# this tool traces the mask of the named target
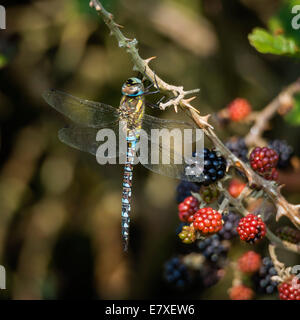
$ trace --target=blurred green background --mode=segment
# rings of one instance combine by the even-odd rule
[[[122,165],[99,166],[93,157],[65,146],[57,139],[57,131],[65,124],[65,120],[42,100],[41,94],[45,89],[56,88],[80,97],[117,106],[120,99],[120,89],[124,80],[134,74],[129,56],[119,48],[103,22],[88,5],[88,0],[66,0],[12,1],[2,3],[7,11],[7,30],[0,30],[0,109],[1,131],[0,206],[0,264],[7,268],[7,290],[0,290],[0,298],[5,299],[68,299],[72,298],[105,299],[183,297],[182,292],[175,292],[163,283],[162,268],[164,261],[176,253],[177,239],[175,232],[178,222],[175,192],[177,181],[151,173],[141,166],[135,167],[134,175],[131,237],[129,255],[122,254],[120,229]],[[142,57],[158,56],[151,64],[158,75],[167,81],[191,89],[200,87],[201,91],[194,103],[203,114],[217,112],[238,96],[248,99],[256,110],[261,109],[286,85],[296,80],[300,73],[300,61],[293,58],[259,54],[249,43],[248,35],[254,27],[265,27],[270,19],[280,8],[283,2],[275,0],[138,0],[107,0],[102,3],[115,17],[117,22],[125,27],[124,32],[128,37],[139,39],[139,51]],[[274,118],[272,131],[266,133],[268,137],[285,139],[300,153],[299,128],[288,124],[278,116]],[[218,285],[205,291],[192,290],[183,296],[201,299],[226,299],[231,280],[230,273]],[[236,132],[243,135],[250,129],[245,125],[220,130],[219,134],[224,139]],[[292,201],[300,201],[299,184],[289,186],[288,179],[285,195]],[[176,115],[171,109],[165,112],[147,110],[157,117],[184,119],[184,113]],[[248,246],[236,246],[231,250],[234,258]],[[300,257],[283,253],[290,263],[294,263]],[[266,254],[267,240],[257,248]]]

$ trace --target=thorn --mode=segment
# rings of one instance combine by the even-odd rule
[[[195,99],[197,97],[195,96],[192,97],[184,100],[187,102],[188,103],[189,103]]]
[[[97,4],[95,7],[96,11],[101,11],[101,9],[100,5]]]
[[[90,1],[89,4],[89,5],[92,9],[94,6],[93,1]]]
[[[114,24],[115,26],[120,28],[124,28],[125,27],[119,24],[115,23]]]
[[[211,114],[209,114],[205,116],[201,116],[202,119],[204,119],[204,121],[208,122],[208,121],[211,116]],[[213,129],[213,126],[209,125],[212,129]]]
[[[149,57],[151,58],[144,59],[144,62],[148,65],[150,62],[151,61],[157,58],[156,56],[152,56],[154,57]]]

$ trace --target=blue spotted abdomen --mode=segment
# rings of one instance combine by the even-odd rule
[[[128,250],[129,231],[130,219],[131,204],[132,192],[132,183],[133,167],[136,150],[137,139],[135,135],[129,133],[126,138],[127,142],[127,149],[126,160],[124,168],[123,184],[122,205],[122,232],[124,252]]]

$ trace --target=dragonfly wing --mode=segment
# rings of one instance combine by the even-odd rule
[[[151,129],[163,129],[165,128],[170,130],[174,129],[178,129],[182,130],[187,129],[194,129],[198,127],[194,124],[192,124],[187,122],[176,120],[161,119],[156,117],[145,114],[143,118],[143,129],[147,132],[151,132]]]
[[[189,168],[189,163],[187,159],[181,153],[177,153],[174,149],[167,149],[161,145],[153,144],[150,140],[149,142],[147,152],[143,153],[143,149],[139,146],[137,153],[140,162],[144,167],[153,172],[170,177],[186,181],[195,182],[200,182],[204,180],[201,168],[203,168],[203,164],[199,163],[199,170],[196,175],[192,174]],[[143,139],[141,135],[141,141]]]
[[[126,144],[124,149],[119,148],[118,139],[119,141],[119,128],[117,124],[113,124],[108,128],[101,128],[105,130],[103,131],[98,128],[81,127],[79,126],[73,125],[60,129],[58,134],[60,141],[78,150],[90,153],[96,156],[98,161],[102,164],[106,164],[100,159],[114,159],[118,157],[126,154]],[[108,149],[110,151],[103,152]]]
[[[170,177],[188,181],[199,182],[203,181],[203,176],[201,170],[203,167],[203,156],[201,162],[201,152],[203,149],[203,134],[202,130],[196,131],[197,127],[186,122],[161,119],[147,115],[144,115],[141,136],[141,144],[138,153],[141,164],[151,171]],[[189,170],[190,160],[192,156],[193,148],[192,149],[194,143],[196,143],[198,153],[200,154],[199,161],[199,170],[196,175],[192,175]],[[148,143],[147,150],[149,152],[143,152],[143,144]],[[153,129],[158,129],[154,134]],[[174,136],[171,138],[173,132]]]
[[[104,104],[97,102],[81,99],[66,93],[56,90],[48,90],[43,93],[43,97],[47,103],[59,112],[66,116],[74,122],[82,126],[86,126],[96,128],[105,126],[113,122],[117,121],[119,117],[118,114],[117,109],[109,105]]]

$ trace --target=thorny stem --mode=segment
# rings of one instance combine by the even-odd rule
[[[174,106],[176,112],[179,105],[180,106],[190,108],[195,110],[195,112],[199,112],[188,103],[194,98],[185,99],[186,96],[200,91],[200,89],[195,89],[187,91],[186,92],[182,86],[176,86],[168,84],[159,77],[150,69],[148,65],[150,61],[156,57],[151,57],[147,59],[142,59],[139,54],[137,47],[138,41],[135,39],[130,39],[126,38],[120,30],[119,26],[113,19],[113,15],[107,11],[106,11],[100,1],[96,0],[90,0],[90,7],[94,8],[100,16],[101,16],[113,35],[115,36],[118,41],[119,47],[126,48],[126,51],[130,54],[134,66],[134,70],[138,71],[150,78],[152,82],[156,81],[160,89],[169,93],[172,93],[173,98],[168,101],[164,103],[160,103],[160,108],[163,110],[170,106]]]
[[[286,280],[291,277],[291,273],[292,269],[291,267],[285,267],[284,263],[283,263],[279,261],[275,252],[276,247],[273,245],[269,245],[269,253],[272,260],[274,266],[276,270],[278,275],[272,277],[272,280],[280,282],[284,282]]]
[[[120,30],[119,26],[114,20],[112,14],[105,10],[105,9],[99,0],[91,0],[90,4],[97,12],[101,16],[113,35],[115,36],[118,41],[119,47],[124,47],[131,57],[134,66],[134,70],[144,73],[154,82],[154,75],[155,75],[158,87],[165,92],[172,93],[173,97],[165,103],[160,104],[160,109],[165,109],[170,106],[174,106],[176,112],[179,106],[186,110],[188,109],[193,120],[204,132],[214,145],[227,159],[230,165],[243,171],[247,178],[250,187],[256,186],[258,188],[262,189],[269,198],[275,205],[277,209],[276,219],[278,220],[281,216],[287,216],[296,227],[300,229],[300,205],[295,205],[291,204],[281,195],[280,190],[283,186],[278,186],[273,182],[264,179],[257,174],[246,164],[234,155],[222,142],[218,137],[210,124],[207,122],[210,115],[200,116],[199,111],[190,104],[193,98],[185,99],[186,95],[200,91],[197,89],[187,91],[181,86],[170,85],[164,81],[152,71],[148,64],[154,57],[145,60],[141,58],[138,52],[136,39],[127,39]],[[265,128],[265,124],[278,109],[282,103],[282,99],[300,90],[300,81],[297,81],[285,90],[267,106],[266,111],[262,111],[260,117],[257,117],[257,121],[248,140],[252,140],[252,135],[259,136]],[[294,247],[285,241],[283,242],[268,230],[267,235],[272,242],[285,248],[295,252],[300,252],[298,246]],[[234,201],[232,196],[230,199],[231,204],[235,205],[237,210],[245,215],[245,209],[240,202]],[[227,191],[226,197],[230,196]]]
[[[262,134],[265,130],[268,125],[270,120],[282,105],[286,104],[293,105],[293,95],[298,92],[300,92],[300,78],[294,83],[293,83],[285,89],[274,99],[261,111],[256,115],[254,124],[245,138],[246,145],[256,145],[257,141],[261,139]]]

